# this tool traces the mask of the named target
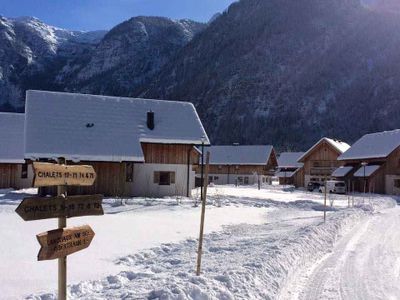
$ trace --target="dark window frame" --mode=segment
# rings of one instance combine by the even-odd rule
[[[26,163],[22,164],[21,169],[21,179],[27,179],[28,177],[28,165],[29,164]]]

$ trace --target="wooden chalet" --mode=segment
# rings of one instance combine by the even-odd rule
[[[24,156],[24,122],[25,118],[24,114],[12,113],[0,113],[0,172],[0,189],[8,188],[19,189],[30,187],[32,183],[33,175],[32,169],[25,163]]]
[[[303,163],[298,162],[299,158],[305,153],[303,152],[284,152],[279,155],[278,160],[278,170],[275,176],[277,176],[279,180],[279,185],[293,185],[296,187],[304,187],[304,172]]]
[[[391,194],[396,195],[400,195],[400,129],[396,130],[367,134],[361,138],[347,151],[341,155],[338,159],[349,171],[347,177],[350,182],[350,190],[354,190],[360,192],[370,192]]]
[[[277,165],[277,158],[273,146],[267,145],[229,145],[225,146],[211,146],[204,151],[210,151],[209,182],[221,185],[229,184],[246,185],[252,185],[252,184],[269,182],[274,175]],[[198,170],[197,176],[200,175]]]
[[[339,167],[343,165],[343,162],[337,160],[339,156],[349,149],[350,147],[347,143],[334,139],[324,137],[321,139],[299,158],[298,162],[303,163],[304,165],[304,186],[306,187],[309,182],[317,182],[322,183],[325,179],[332,179],[332,172]]]
[[[69,193],[99,193],[108,196],[138,196],[159,197],[173,195],[190,196],[195,182],[195,173],[194,168],[199,162],[199,154],[194,146],[202,143],[209,144],[208,138],[195,109],[191,103],[183,102],[125,98],[41,91],[28,91],[26,99],[26,113],[25,158],[34,161],[55,161],[59,158],[65,158],[68,164],[88,164],[93,166],[97,174],[96,183],[91,187],[69,188]]]

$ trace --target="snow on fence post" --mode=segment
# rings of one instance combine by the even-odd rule
[[[206,199],[208,183],[209,164],[210,158],[210,152],[207,152],[206,158],[205,181],[204,187],[203,198],[201,199],[202,203],[201,216],[200,228],[199,241],[197,258],[197,262],[196,275],[199,276],[200,274],[201,267],[201,263],[203,244],[204,224],[205,217]]]

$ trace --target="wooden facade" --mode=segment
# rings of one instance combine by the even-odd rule
[[[363,191],[374,193],[400,194],[400,146],[385,158],[354,159],[342,161],[348,166],[352,166],[353,168],[347,179],[350,183],[350,190],[358,192],[365,192]],[[366,163],[368,165],[378,165],[381,167],[370,176],[365,178],[361,177],[354,177],[353,175],[358,169],[362,168],[362,163]],[[392,183],[388,181],[394,181]]]
[[[189,184],[186,176],[190,176],[190,172],[194,171],[194,166],[197,166],[199,162],[199,154],[192,145],[168,144],[143,143],[142,146],[145,158],[145,163],[135,162],[104,162],[82,161],[78,163],[70,162],[66,162],[69,164],[84,164],[93,166],[96,172],[97,176],[96,180],[93,186],[83,187],[68,187],[68,193],[72,195],[99,194],[110,197],[114,197],[131,196],[132,192],[132,183],[139,179],[134,176],[135,173],[137,177],[136,167],[146,165],[183,165],[188,168],[188,172],[179,178],[186,177],[183,184],[186,188]],[[50,188],[45,191],[49,194],[55,194],[56,190]],[[153,184],[154,177],[149,179]]]
[[[264,165],[258,164],[247,164],[243,163],[239,164],[225,164],[211,163],[209,167],[209,182],[212,182],[216,184],[234,184],[243,185],[255,184],[258,182],[270,182],[272,176],[274,176],[276,169],[278,163],[275,152],[272,148],[270,156]],[[199,175],[201,171],[199,167],[195,172]],[[198,180],[197,184],[200,184],[200,180]]]
[[[294,174],[290,177],[279,177],[279,184],[282,185],[292,185],[296,187],[296,188],[305,186],[304,185],[304,168],[302,167],[296,169],[288,168],[286,170],[288,174],[294,172]],[[284,172],[285,170],[281,171],[279,172]]]
[[[170,164],[199,164],[199,154],[192,145],[180,144],[162,144],[146,143],[142,143],[142,148],[145,158],[145,163]]]
[[[342,153],[332,146],[329,142],[325,140],[321,140],[321,142],[317,145],[299,161],[304,163],[303,169],[304,175],[304,179],[303,186],[305,186],[311,181],[321,182],[325,180],[325,178],[330,179],[333,171],[339,167],[343,165],[343,162],[337,160]]]
[[[18,171],[17,164],[12,164],[0,163],[0,187],[1,189],[6,188],[17,188],[17,181],[16,179],[18,175]]]

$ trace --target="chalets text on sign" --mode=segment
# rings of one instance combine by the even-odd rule
[[[86,165],[67,165],[47,163],[38,162],[34,162],[33,167],[35,176],[34,179],[34,187],[54,186],[58,185],[77,186],[92,186],[96,178],[96,174],[92,166]]]

